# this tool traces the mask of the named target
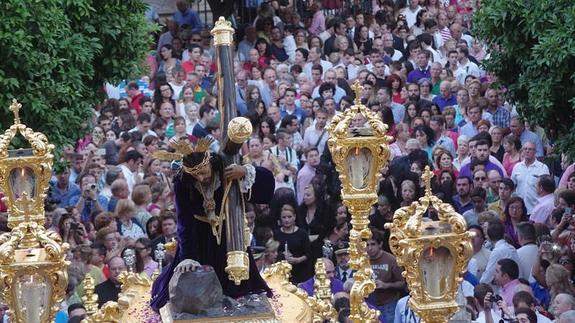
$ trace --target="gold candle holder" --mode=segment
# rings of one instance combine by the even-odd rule
[[[451,205],[444,203],[431,192],[431,180],[433,174],[427,165],[422,178],[425,182],[425,196],[408,206],[400,208],[395,212],[393,222],[385,225],[385,229],[390,229],[390,249],[396,255],[398,264],[405,269],[403,273],[410,290],[409,306],[421,317],[423,323],[437,323],[448,322],[449,318],[458,310],[458,305],[455,300],[458,289],[469,260],[472,255],[472,249],[471,240],[474,234],[467,231],[467,224],[463,217],[455,211]],[[426,217],[426,212],[432,208],[437,212],[438,221]]]
[[[330,135],[328,145],[342,184],[342,196],[343,202],[348,208],[352,217],[351,224],[349,254],[350,252],[350,267],[355,270],[354,281],[350,295],[350,319],[354,322],[377,322],[380,311],[368,308],[365,299],[375,288],[375,283],[372,277],[373,273],[366,250],[367,241],[371,236],[368,215],[371,207],[377,200],[376,190],[379,182],[380,170],[388,162],[390,155],[388,144],[391,137],[385,135],[387,126],[360,101],[362,87],[357,81],[352,87],[356,95],[354,105],[341,114],[334,116],[327,130]],[[352,125],[356,116],[366,121],[363,125]]]
[[[45,135],[34,131],[21,122],[19,113],[22,106],[14,99],[9,109],[14,113],[14,124],[0,136],[0,190],[7,194],[3,199],[8,207],[8,226],[13,230],[9,233],[5,233],[0,236],[0,294],[10,308],[10,321],[18,323],[29,322],[51,322],[65,294],[68,279],[67,270],[69,262],[65,260],[68,244],[62,242],[58,233],[46,231],[44,227],[44,201],[52,173],[53,154],[54,145],[49,144]],[[28,142],[31,148],[12,150],[8,149],[14,137],[19,134]]]

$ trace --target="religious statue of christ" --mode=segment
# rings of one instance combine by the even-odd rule
[[[169,301],[169,282],[175,271],[192,271],[202,265],[212,266],[221,284],[224,295],[234,298],[257,293],[266,293],[271,297],[271,291],[259,273],[252,255],[248,247],[249,261],[249,278],[236,285],[225,272],[227,247],[226,242],[226,230],[216,230],[215,222],[220,221],[219,216],[226,193],[225,184],[234,180],[239,180],[240,191],[244,193],[243,199],[249,197],[249,202],[261,204],[269,203],[273,195],[275,181],[272,173],[265,168],[233,164],[225,168],[220,154],[211,153],[206,149],[198,149],[183,156],[181,169],[174,179],[175,200],[176,204],[178,245],[175,258],[169,266],[165,268],[153,284],[151,306],[156,312]]]

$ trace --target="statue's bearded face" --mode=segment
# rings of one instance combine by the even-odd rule
[[[198,182],[206,184],[210,182],[212,175],[212,171],[210,163],[202,168],[195,174],[193,176]]]

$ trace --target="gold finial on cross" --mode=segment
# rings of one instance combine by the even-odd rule
[[[424,181],[425,185],[425,195],[427,196],[431,196],[432,194],[431,184],[431,180],[434,175],[429,166],[426,166],[424,171],[422,175],[421,176]]]
[[[361,103],[361,95],[363,90],[363,86],[361,85],[359,80],[357,80],[351,87],[352,89],[355,93],[355,105],[360,105]]]
[[[13,112],[14,116],[14,124],[18,124],[22,123],[20,121],[19,112],[22,107],[22,105],[15,99],[13,99],[12,103],[9,108],[9,110]]]

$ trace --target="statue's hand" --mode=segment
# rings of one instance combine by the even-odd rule
[[[177,265],[177,266],[174,270],[174,272],[179,273],[184,273],[190,271],[194,271],[202,265],[200,263],[194,260],[190,259],[185,259]]]
[[[247,172],[244,166],[240,165],[232,164],[227,167],[224,171],[224,176],[228,181],[235,180],[243,178],[246,174]]]

